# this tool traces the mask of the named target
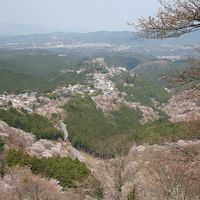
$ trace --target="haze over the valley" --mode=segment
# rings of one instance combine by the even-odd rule
[[[0,0],[0,200],[170,200],[200,200],[200,49],[200,14],[200,0],[65,0]],[[154,14],[162,3],[167,11],[160,14],[162,20],[139,20],[141,16],[146,17]],[[127,23],[134,23],[139,24],[138,29]],[[165,39],[172,36],[176,38]]]
[[[157,0],[145,1],[147,0],[128,0],[122,1],[108,0],[83,0],[85,1],[77,0],[74,1],[70,0],[61,0],[57,1],[51,0],[52,1],[46,0],[41,1],[39,0],[0,0],[0,35],[11,35],[28,34],[50,32],[83,32],[106,31],[132,31],[133,27],[128,26],[126,22],[136,22],[140,16],[145,16],[152,15],[159,4]]]

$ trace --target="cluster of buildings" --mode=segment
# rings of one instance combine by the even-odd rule
[[[91,63],[95,64],[99,64],[98,65],[105,68],[108,72],[108,74],[112,76],[123,72],[125,72],[128,70],[124,67],[118,67],[112,66],[114,67],[108,67],[108,66],[105,62],[103,57],[95,57],[97,58],[93,58],[91,61]]]
[[[108,96],[112,95],[113,91],[114,91],[115,85],[108,77],[107,74],[95,73],[93,76],[93,81],[94,87],[96,90],[101,92],[104,96]]]
[[[127,71],[126,68],[120,67],[108,67],[106,63],[104,62],[104,58],[99,57],[91,60],[90,62],[93,63],[97,64],[102,67],[106,69],[106,73],[97,70],[95,73],[91,74],[93,78],[89,81],[87,85],[82,85],[78,84],[74,85],[70,85],[67,87],[62,87],[58,88],[51,93],[56,94],[57,94],[61,96],[62,97],[68,97],[76,94],[80,94],[82,95],[87,94],[95,96],[96,94],[100,94],[105,97],[112,98],[112,97],[117,95],[118,96],[119,91],[115,88],[115,83],[109,78],[117,74]],[[31,92],[33,93],[15,94],[9,94],[5,93],[0,95],[0,106],[4,107],[10,105],[17,109],[21,109],[22,108],[28,112],[31,113],[36,109],[36,110],[43,105],[49,105],[54,103],[54,101],[53,101],[47,97],[43,96],[39,96],[36,92]],[[77,71],[75,72],[79,73],[81,72]],[[52,107],[54,107],[53,104]]]
[[[95,92],[95,90],[93,89],[91,89],[91,87],[87,85],[83,85],[77,84],[75,85],[70,85],[67,87],[62,87],[57,89],[52,92],[55,93],[56,93],[62,96],[69,96],[77,94],[91,94]]]
[[[95,57],[97,58],[93,58],[91,61],[91,63],[95,64],[99,64],[97,65],[101,66],[107,67],[107,65],[104,61],[104,58],[102,57]]]
[[[110,80],[110,77],[114,76],[127,71],[127,69],[123,67],[107,67],[109,66],[105,63],[104,58],[100,57],[99,57],[92,59],[92,61],[90,62],[97,64],[102,67],[106,69],[107,72],[105,73],[97,72],[93,74],[93,79],[92,83],[96,91],[100,91],[104,96],[112,96],[116,88],[114,83]]]
[[[85,68],[82,68],[78,70],[72,69],[62,70],[61,73],[73,72],[72,73],[74,72],[78,74],[79,74],[85,71]]]
[[[127,69],[123,67],[108,67],[108,65],[104,62],[104,58],[101,57],[93,58],[93,59],[89,61],[86,61],[91,64],[96,64],[101,67],[107,70],[103,74],[102,72],[97,70],[94,74],[88,74],[93,77],[92,80],[88,81],[88,85],[83,85],[77,84],[72,86],[70,85],[67,87],[62,87],[57,89],[52,93],[56,93],[62,96],[70,96],[76,94],[89,94],[100,93],[105,96],[110,96],[112,95],[115,88],[115,84],[110,80],[110,77],[127,71]],[[81,73],[78,71],[77,70],[76,73]],[[76,70],[70,70],[74,72]],[[69,71],[68,69],[67,73]]]
[[[20,109],[22,108],[28,112],[32,113],[34,108],[35,108],[41,105],[42,104],[47,103],[51,100],[46,97],[40,96],[38,96],[36,92],[31,92],[33,93],[27,93],[15,95],[16,94],[4,94],[0,95],[0,106],[4,106],[11,105],[15,108]]]
[[[107,68],[109,73],[107,73],[111,76],[117,75],[124,72],[127,72],[127,69],[123,67],[109,67],[111,68]]]
[[[182,60],[186,60],[187,58],[185,56],[175,55],[169,55],[167,56],[157,56],[158,59],[165,59],[169,60],[173,62]]]

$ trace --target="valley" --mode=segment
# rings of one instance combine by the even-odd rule
[[[200,97],[198,88],[194,91],[187,85],[180,87],[169,78],[178,72],[183,72],[189,65],[186,54],[191,50],[182,40],[178,46],[157,44],[153,48],[144,42],[140,45],[136,41],[134,45],[127,39],[130,33],[118,33],[113,37],[113,33],[73,34],[75,35],[61,34],[5,37],[0,37],[0,175],[0,198],[19,196],[24,200],[33,192],[39,199],[78,200],[124,200],[143,199],[148,200],[167,199],[171,195],[175,193],[180,196],[185,193],[188,199],[199,199],[198,191],[199,182],[188,177],[198,175],[199,166],[200,114]],[[191,98],[190,91],[196,95]],[[28,182],[28,187],[22,181]],[[12,183],[16,182],[17,187]]]

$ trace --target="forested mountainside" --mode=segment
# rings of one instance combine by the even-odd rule
[[[20,49],[14,48],[0,49],[0,175],[0,199],[19,195],[23,198],[27,198],[33,193],[39,198],[87,200],[94,199],[131,199],[135,198],[148,199],[165,198],[165,188],[162,184],[163,176],[169,190],[171,185],[175,188],[185,189],[192,173],[186,166],[192,164],[192,171],[198,170],[198,163],[189,156],[196,157],[199,152],[200,111],[198,90],[193,91],[196,97],[190,98],[190,91],[185,87],[180,87],[170,79],[172,75],[185,70],[189,64],[182,50],[166,49],[165,47],[158,49],[162,53],[157,55],[155,50],[145,49],[134,50],[126,47],[126,42],[123,47],[120,43],[117,47],[92,46],[53,48],[24,48],[19,44]],[[192,180],[187,196],[192,199],[194,194],[198,196],[197,188],[199,184]],[[101,33],[99,41],[109,40],[113,33]],[[26,38],[31,41],[35,36],[15,37],[22,41]],[[84,41],[89,42],[93,39],[86,34]],[[175,177],[173,184],[167,177]],[[37,41],[43,40],[43,36],[38,36]],[[188,173],[186,177],[182,178],[181,173]],[[178,55],[171,56],[172,50]],[[116,40],[123,35],[118,34]],[[82,34],[75,37],[83,38]],[[181,158],[181,164],[177,161]],[[39,187],[40,192],[36,193]],[[46,40],[49,41],[48,34]]]

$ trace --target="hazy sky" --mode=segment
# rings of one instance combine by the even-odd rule
[[[154,14],[159,5],[157,0],[0,0],[0,23],[13,23],[17,24],[40,25],[52,28],[59,31],[88,31],[111,30],[119,30],[121,31],[133,29],[125,23],[128,22],[135,22],[138,17],[143,16],[148,16]]]

